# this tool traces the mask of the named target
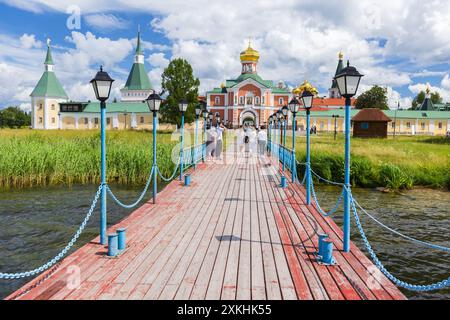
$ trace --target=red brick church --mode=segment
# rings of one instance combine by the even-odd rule
[[[257,126],[266,124],[268,117],[280,108],[288,103],[293,96],[293,92],[281,81],[276,84],[271,80],[265,80],[258,75],[257,68],[260,55],[249,43],[247,49],[241,52],[240,57],[242,68],[241,74],[235,79],[228,80],[220,86],[206,93],[207,109],[214,113],[219,113],[225,124],[231,127],[237,127],[241,126],[245,123],[253,124]],[[340,98],[337,93],[333,82],[329,92],[329,97],[316,98],[314,105],[315,109],[322,109],[339,108],[343,107],[345,103],[344,99]],[[342,60],[343,56],[340,52],[339,59],[336,73],[342,66]],[[306,80],[300,87],[310,86]]]

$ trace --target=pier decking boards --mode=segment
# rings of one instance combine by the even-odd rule
[[[378,272],[370,260],[352,243],[351,253],[342,252],[342,230],[329,218],[325,218],[312,206],[305,206],[304,189],[296,184],[283,189],[279,187],[280,177],[277,171],[277,164],[268,158],[238,157],[232,150],[225,154],[225,163],[208,162],[198,165],[196,170],[191,172],[191,185],[185,188],[179,180],[172,181],[158,196],[157,204],[146,203],[118,224],[110,228],[110,233],[121,227],[127,228],[127,250],[117,258],[106,258],[107,247],[99,244],[98,237],[70,255],[57,265],[10,295],[7,299],[290,299],[331,299],[335,300],[354,299],[405,299],[404,295],[385,277]],[[327,233],[335,246],[334,256],[338,264],[334,266],[324,266],[317,263],[314,254],[317,249],[317,233]]]

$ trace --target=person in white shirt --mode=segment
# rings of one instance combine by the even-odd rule
[[[264,155],[266,150],[267,142],[267,133],[264,129],[266,128],[262,127],[261,127],[259,131],[257,136],[259,153],[260,155]]]
[[[223,124],[221,123],[220,125],[216,127],[216,144],[215,155],[216,159],[222,159],[221,157],[223,145],[223,132],[226,130]]]
[[[216,146],[216,132],[214,127],[210,127],[207,131],[207,135],[206,152],[207,158],[211,158],[214,157]]]

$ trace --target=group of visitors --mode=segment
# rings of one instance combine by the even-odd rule
[[[208,126],[206,133],[207,133],[206,140],[207,138],[206,145],[206,155],[207,159],[215,159],[222,160],[223,138],[223,133],[226,129],[222,123],[215,126]]]
[[[267,133],[264,126],[257,128],[247,125],[245,125],[242,130],[239,131],[238,138],[238,148],[241,153],[245,150],[246,153],[264,155],[266,150],[267,144]]]

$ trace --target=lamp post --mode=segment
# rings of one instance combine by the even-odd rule
[[[334,140],[336,140],[337,136],[337,118],[339,118],[339,115],[334,115],[333,113],[332,118],[334,118]]]
[[[200,103],[196,106],[195,111],[195,126],[194,145],[194,170],[196,167],[197,152],[198,136],[198,120],[200,116],[202,113],[202,108],[200,104]]]
[[[101,205],[100,228],[100,242],[103,246],[107,241],[106,231],[107,227],[106,202],[106,101],[110,95],[112,84],[114,81],[100,66],[100,70],[90,82],[92,84],[96,97],[100,101],[101,121],[101,183],[102,187],[101,194]]]
[[[271,114],[268,119],[268,149],[269,153],[271,152],[272,148],[272,132],[273,118]]]
[[[297,175],[296,172],[296,156],[295,152],[296,144],[296,115],[299,110],[300,102],[294,97],[289,103],[289,108],[293,116],[292,117],[292,167],[291,169],[292,183],[294,183]]]
[[[184,99],[179,102],[179,109],[181,113],[181,125],[180,130],[181,134],[181,138],[180,145],[181,143],[180,154],[180,174],[179,179],[181,182],[183,174],[184,158],[183,160],[184,154],[184,149],[183,151],[184,145],[184,115],[186,111],[188,106],[188,102]]]
[[[397,110],[399,110],[400,106],[400,102],[398,102],[397,107],[396,111],[395,109],[394,118],[394,126],[393,137],[395,140],[396,132],[396,128],[397,114]]]
[[[356,94],[361,78],[363,75],[359,73],[355,67],[351,66],[347,60],[347,66],[341,70],[341,72],[335,76],[335,78],[341,96],[345,98],[345,175],[344,206],[344,251],[349,253],[350,249],[350,183],[350,112],[351,98]]]
[[[304,90],[301,96],[302,104],[306,111],[306,168],[306,181],[305,179],[306,185],[305,184],[306,192],[306,204],[309,205],[311,204],[311,189],[310,182],[311,184],[310,151],[310,110],[312,106],[314,96],[309,90]]]
[[[149,95],[146,101],[150,111],[153,113],[153,137],[152,135],[153,143],[153,164],[152,168],[153,180],[153,203],[156,204],[157,186],[157,169],[158,171],[157,163],[156,140],[157,132],[156,128],[157,124],[157,114],[160,108],[161,103],[162,99],[157,93],[153,93]]]
[[[287,119],[289,111],[288,107],[287,106],[283,106],[281,109],[283,117],[283,153],[282,161],[283,165],[282,168],[283,172],[283,176],[284,176],[286,164],[285,166],[285,153],[286,137]]]
[[[203,141],[205,144],[203,152],[203,162],[205,161],[206,153],[207,132],[206,134],[207,126],[208,114],[209,114],[206,107],[206,102],[202,101],[201,100],[202,109],[202,113],[204,125],[204,134]]]

